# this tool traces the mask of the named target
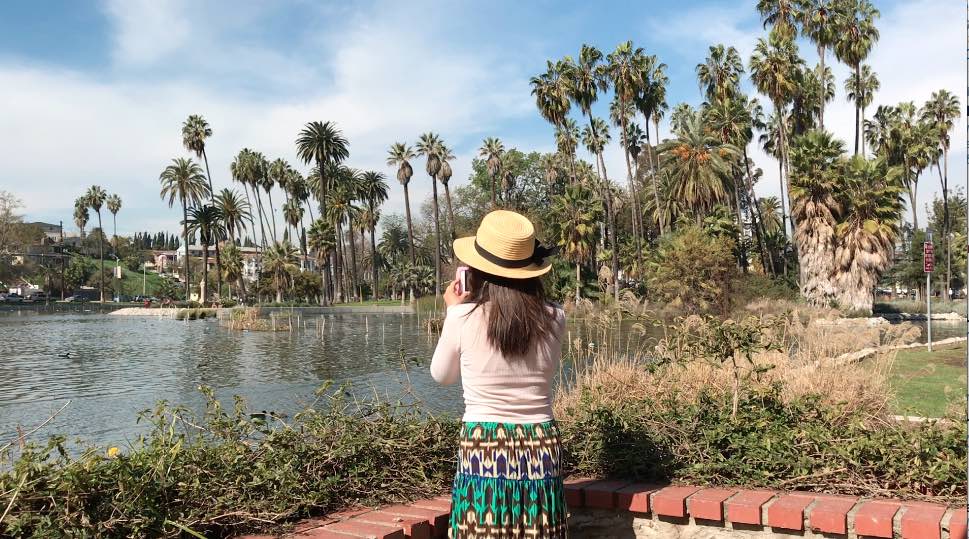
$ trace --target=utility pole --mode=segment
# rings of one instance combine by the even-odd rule
[[[63,221],[59,221],[60,235],[60,264],[61,268],[60,277],[60,290],[61,300],[65,300],[65,257],[64,244]]]
[[[932,233],[931,229],[927,229],[926,236],[926,240],[923,244],[923,270],[926,276],[926,287],[927,345],[928,351],[932,353],[932,330],[931,301],[932,297],[931,282],[931,275],[934,269],[934,247],[932,241]]]

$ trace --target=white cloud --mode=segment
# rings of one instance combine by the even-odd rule
[[[228,164],[240,148],[248,147],[298,163],[293,143],[300,129],[309,120],[336,121],[351,143],[350,166],[386,172],[391,186],[391,198],[384,212],[399,212],[403,210],[402,192],[385,160],[387,146],[399,139],[413,143],[422,131],[440,132],[462,157],[455,165],[454,183],[461,184],[470,172],[470,155],[484,131],[497,127],[504,119],[532,112],[526,80],[486,51],[471,52],[446,49],[442,44],[448,36],[412,32],[392,8],[361,16],[358,22],[344,21],[338,32],[328,28],[328,39],[308,45],[318,49],[300,61],[308,73],[322,72],[306,85],[313,90],[282,98],[227,92],[208,84],[205,70],[189,70],[194,74],[162,83],[133,76],[103,80],[86,73],[0,64],[0,120],[6,128],[0,135],[0,146],[8,151],[0,178],[0,188],[11,190],[25,200],[30,217],[70,222],[73,199],[94,182],[122,196],[125,204],[119,216],[119,232],[163,228],[174,230],[179,216],[163,207],[158,195],[158,174],[172,157],[185,155],[179,136],[180,123],[189,114],[202,113],[215,130],[208,151],[216,189],[229,184]],[[140,68],[179,60],[188,45],[173,38],[171,47],[154,49],[136,36],[153,36],[164,26],[187,18],[178,4],[167,5],[143,21],[128,15],[125,4],[113,7],[119,32],[119,58]],[[417,174],[412,185],[412,200],[419,202],[430,192],[430,183]],[[238,71],[266,69],[242,57],[235,62]],[[234,45],[206,51],[220,58],[234,53]],[[267,56],[277,56],[273,51],[261,51]]]

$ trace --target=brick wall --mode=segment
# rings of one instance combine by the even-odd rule
[[[866,499],[809,493],[684,486],[658,486],[615,480],[569,479],[566,483],[566,498],[570,512],[570,539],[652,539],[667,538],[690,539],[778,539],[807,538],[966,539],[967,507],[949,507],[932,503]],[[300,522],[285,538],[348,539],[438,539],[447,537],[451,497],[441,496],[400,505],[350,510]],[[236,539],[269,539],[277,536],[242,536]]]

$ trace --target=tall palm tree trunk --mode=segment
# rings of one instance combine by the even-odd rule
[[[190,301],[190,275],[189,250],[187,216],[187,204],[184,195],[181,198],[183,210],[183,235],[185,251],[184,263],[185,279],[185,300]]]
[[[218,238],[216,238],[215,245],[216,266],[217,278],[217,294],[221,297],[222,282],[221,259],[220,248]],[[206,173],[210,190],[210,203],[214,204],[214,190],[211,178],[207,156],[204,146],[202,148],[202,154],[205,165]]]
[[[403,185],[405,201],[405,211],[408,231],[409,247],[409,252],[412,265],[416,265],[416,258],[414,238],[409,198],[409,193],[408,184]]]
[[[497,209],[496,196],[496,179],[495,174],[489,174],[491,181],[491,203],[492,209]]]
[[[822,85],[824,84],[825,60],[826,47],[823,45],[818,45],[817,49],[818,49],[820,72],[820,80],[822,81]],[[821,97],[819,111],[819,129],[824,132],[824,120],[825,100],[823,96]]]
[[[117,235],[116,218],[116,214],[112,212],[113,225],[113,229],[112,246],[116,254],[117,252]]]
[[[372,299],[377,300],[378,298],[379,281],[378,262],[378,256],[376,248],[375,231],[375,226],[371,220],[370,232],[371,254],[372,276]]]
[[[348,237],[351,271],[352,281],[354,289],[354,294],[357,295],[359,301],[363,300],[359,267],[357,263],[354,227],[350,223],[348,231],[349,239]]]
[[[98,239],[98,243],[100,263],[100,300],[103,304],[104,300],[104,266],[103,243],[104,233],[102,223],[100,209],[97,212],[100,233]]]
[[[266,239],[264,220],[265,220],[265,214],[260,195],[258,186],[254,185],[253,187],[253,191],[256,201],[257,211],[260,221],[260,242],[264,248],[268,245]]]
[[[856,98],[855,103],[855,126],[854,149],[854,155],[859,155],[859,148],[860,118],[861,102],[859,98]],[[859,94],[860,92],[862,83],[860,73],[860,62],[855,64],[855,73],[859,88]]]
[[[742,213],[741,196],[740,196],[742,180],[738,177],[734,187],[736,211],[736,218],[738,227],[737,238],[737,243],[740,266],[744,274],[748,273],[748,263],[744,228],[744,223]]]
[[[272,217],[272,230],[271,228],[273,242],[275,243],[277,242],[276,229],[275,213],[272,200],[271,193],[271,189],[267,189],[267,195],[269,200],[271,219]]]
[[[247,204],[249,205],[249,209],[253,207],[252,201],[250,197],[249,192],[248,186],[246,182],[242,182],[247,199]],[[254,222],[252,216],[252,212],[249,212],[249,220],[250,226],[253,232],[254,237],[255,235],[255,229]]]
[[[634,237],[636,248],[637,264],[642,268],[642,247],[641,243],[642,227],[638,217],[640,216],[639,203],[637,191],[632,173],[632,169],[628,152],[628,148],[624,148],[623,150],[627,171],[627,175],[632,203],[630,207]],[[621,121],[623,134],[627,132],[627,122],[625,117],[623,116]]]
[[[456,238],[456,227],[451,197],[448,183],[444,183],[445,196],[448,212],[450,227],[451,236],[452,240]]]
[[[203,277],[200,290],[201,302],[203,306],[204,306],[208,298],[208,290],[207,286],[208,278],[208,270],[207,266],[208,258],[208,244],[203,242],[202,244],[203,258],[203,264],[202,269]]]
[[[748,198],[748,206],[754,208],[751,216],[754,221],[754,228],[761,254],[761,260],[762,266],[765,272],[771,275],[776,275],[772,257],[767,253],[765,241],[766,231],[764,228],[764,223],[762,213],[754,191],[749,159],[747,155],[746,145],[743,150],[746,173],[746,192],[745,194]]]
[[[647,144],[646,151],[651,174],[651,181],[654,198],[655,207],[657,212],[661,212],[660,204],[660,200],[658,196],[658,176],[653,157],[652,147],[647,123],[646,136]],[[662,219],[657,219],[661,236],[665,234],[665,227]],[[658,122],[657,124],[657,140],[658,138]]]
[[[441,290],[441,260],[440,237],[439,214],[437,182],[436,176],[432,176],[433,212],[434,212],[435,242],[434,258],[435,262],[435,295],[439,294]]]

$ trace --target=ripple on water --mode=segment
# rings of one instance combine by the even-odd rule
[[[310,329],[294,332],[230,332],[213,321],[180,321],[147,317],[114,317],[102,314],[25,314],[0,312],[0,443],[13,437],[17,425],[32,426],[40,423],[70,398],[73,402],[44,431],[106,443],[117,443],[133,437],[143,428],[135,424],[136,414],[162,400],[198,408],[203,404],[196,387],[211,385],[221,399],[237,394],[246,398],[253,409],[291,411],[312,400],[314,390],[326,380],[351,381],[359,391],[373,393],[371,387],[391,397],[401,396],[405,386],[400,355],[403,348],[413,391],[434,410],[460,412],[460,386],[440,387],[432,382],[426,367],[436,341],[420,330],[414,315],[327,315],[323,338],[312,326],[317,317],[310,318]],[[58,356],[70,352],[70,358]]]

